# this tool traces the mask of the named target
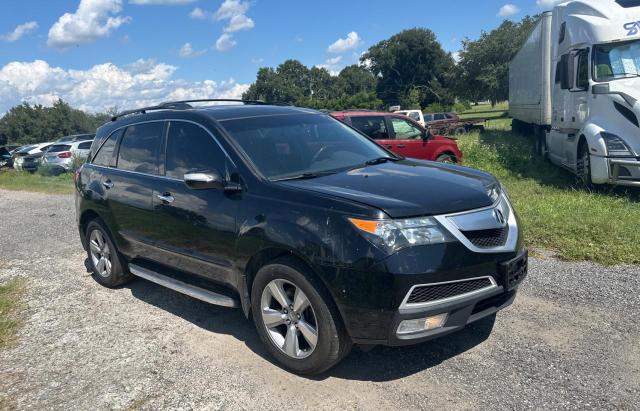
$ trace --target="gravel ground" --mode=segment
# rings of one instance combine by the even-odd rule
[[[99,286],[88,274],[74,221],[73,197],[0,191],[0,281],[23,276],[28,282],[24,316],[25,321],[16,346],[0,353],[0,400],[15,409],[416,409],[640,409],[640,266],[607,268],[588,263],[564,263],[549,257],[532,259],[530,275],[514,305],[499,314],[495,322],[485,320],[451,336],[417,346],[401,348],[378,347],[367,353],[355,349],[341,364],[324,375],[310,379],[292,375],[273,364],[266,355],[253,328],[240,311],[211,306],[140,279],[120,289],[110,290]]]

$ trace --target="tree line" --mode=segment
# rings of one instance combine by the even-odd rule
[[[287,60],[275,68],[263,67],[258,70],[256,80],[243,95],[244,99],[290,104],[318,109],[339,110],[352,108],[381,109],[398,104],[406,109],[426,109],[432,111],[444,111],[460,105],[466,106],[470,103],[489,100],[494,104],[508,99],[508,65],[527,38],[538,20],[538,16],[527,16],[519,22],[504,21],[497,29],[482,33],[477,40],[464,39],[457,62],[452,54],[445,51],[431,30],[424,28],[414,28],[402,31],[372,46],[361,56],[359,64],[347,66],[334,76],[326,68],[308,67],[296,60]],[[110,113],[91,114],[73,108],[60,99],[51,107],[24,103],[9,110],[0,120],[0,144],[28,144],[54,140],[65,135],[95,132],[96,128],[108,120]]]
[[[314,67],[309,68],[296,60],[288,60],[274,68],[263,67],[258,70],[256,81],[244,94],[242,98],[272,102],[286,103],[320,109],[337,110],[352,108],[376,109],[397,105],[407,109],[440,108],[451,108],[456,101],[469,103],[488,100],[493,104],[508,99],[508,65],[525,41],[537,22],[539,16],[527,16],[519,22],[505,21],[497,28],[489,32],[483,31],[477,40],[464,39],[457,62],[452,54],[445,51],[431,30],[424,28],[414,28],[403,31],[370,47],[360,58],[360,64],[348,66],[333,77],[325,68]]]

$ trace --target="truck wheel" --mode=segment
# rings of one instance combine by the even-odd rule
[[[339,314],[322,288],[316,286],[314,278],[303,265],[296,260],[288,257],[280,259],[261,268],[256,275],[251,291],[252,316],[259,335],[268,352],[285,368],[295,373],[311,375],[320,373],[335,365],[350,351],[352,343],[343,326]]]
[[[591,177],[591,172],[590,157],[588,145],[585,141],[579,145],[577,161],[576,168],[576,173],[578,181],[578,184],[585,188],[590,189],[594,187]]]
[[[547,154],[546,139],[546,135],[545,131],[541,129],[539,132],[536,132],[535,137],[535,151],[536,155],[540,156],[541,158],[546,159]]]
[[[122,260],[119,253],[107,231],[99,220],[96,219],[89,222],[85,233],[86,239],[88,258],[93,272],[93,276],[96,281],[102,285],[111,288],[122,285],[130,281],[134,277],[123,267],[126,267],[126,262]]]
[[[456,164],[457,162],[454,156],[453,156],[449,154],[443,154],[439,156],[438,156],[436,160],[438,162],[450,164]]]
[[[459,127],[454,131],[454,135],[462,135],[466,133],[466,129],[463,127]]]

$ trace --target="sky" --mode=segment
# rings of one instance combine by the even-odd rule
[[[22,102],[50,105],[60,98],[81,109],[98,112],[111,108],[125,109],[158,103],[162,101],[198,98],[239,98],[255,78],[258,67],[274,67],[288,59],[299,59],[304,65],[325,67],[334,74],[347,65],[358,63],[360,55],[369,47],[402,30],[415,27],[425,27],[434,31],[445,49],[456,54],[464,38],[476,39],[482,31],[494,29],[505,19],[518,20],[525,15],[550,9],[556,0],[455,0],[450,3],[431,0],[407,0],[401,3],[378,0],[336,1],[248,0],[3,0],[0,18],[0,114]]]

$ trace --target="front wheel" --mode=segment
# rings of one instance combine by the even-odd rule
[[[457,163],[455,158],[453,155],[447,154],[443,154],[439,156],[438,156],[436,160],[438,162],[450,164],[455,164]]]
[[[336,308],[328,301],[329,297],[316,282],[304,266],[293,259],[283,258],[261,268],[256,275],[251,292],[253,319],[261,340],[271,355],[286,369],[299,374],[318,374],[337,364],[350,350],[352,343],[343,326]]]
[[[594,186],[592,182],[590,156],[589,152],[588,145],[585,141],[579,147],[576,168],[576,172],[578,183],[583,187],[591,190]]]

